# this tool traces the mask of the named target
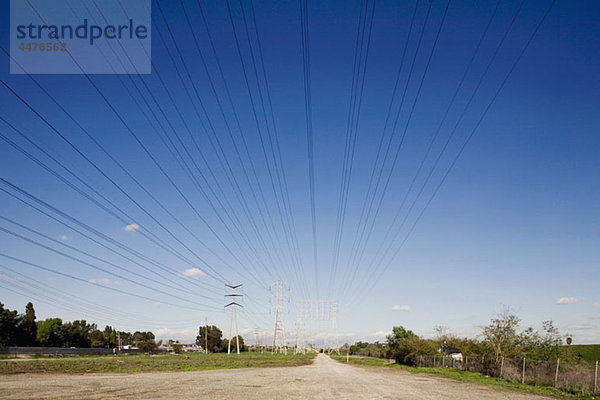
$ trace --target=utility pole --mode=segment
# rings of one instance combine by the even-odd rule
[[[284,292],[285,282],[279,280],[274,283],[275,291],[275,324],[273,340],[273,352],[283,352],[287,353],[285,334],[285,326],[283,318],[284,312]]]
[[[117,336],[117,344],[119,353],[120,353],[122,348],[122,344],[121,340],[120,333],[118,330],[116,334]]]
[[[254,348],[256,352],[259,347],[259,332],[257,327],[255,327],[254,336]]]
[[[234,321],[235,321],[236,343],[237,354],[240,354],[239,337],[237,318],[237,307],[241,307],[241,304],[237,303],[236,300],[244,295],[238,294],[235,291],[236,289],[242,286],[242,284],[237,285],[234,284],[230,285],[225,285],[231,289],[231,294],[224,295],[231,301],[225,305],[225,308],[230,307],[232,311],[231,314],[230,327],[228,345],[228,355],[231,351],[232,330]]]

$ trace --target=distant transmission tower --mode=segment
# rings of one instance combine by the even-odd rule
[[[283,320],[285,310],[284,305],[284,292],[285,282],[279,280],[274,283],[275,291],[274,298],[275,296],[275,325],[273,339],[273,346],[272,351],[275,352],[287,353],[284,318]]]
[[[242,305],[237,302],[238,298],[244,296],[236,293],[236,289],[242,286],[242,284],[234,285],[225,285],[231,289],[231,294],[226,294],[225,297],[229,299],[229,303],[225,305],[225,308],[230,307],[231,309],[231,315],[229,335],[228,348],[228,354],[232,353],[231,352],[232,331],[234,322],[235,320],[236,344],[237,354],[240,354],[239,337],[237,318],[237,307],[242,307]]]
[[[296,340],[295,353],[298,354],[300,353],[305,354],[306,352],[306,347],[304,327],[304,323],[306,311],[306,302],[299,299],[298,304],[297,314],[296,329]]]
[[[334,339],[334,350],[338,355],[340,354],[339,345],[339,340],[337,332],[337,301],[331,301],[330,309],[330,313],[331,325],[333,333]]]

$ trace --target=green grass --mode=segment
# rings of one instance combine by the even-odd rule
[[[600,361],[600,344],[596,344],[592,345],[572,345],[568,346],[570,349],[571,354],[575,356],[580,355],[582,356],[584,360],[590,363],[595,363],[596,360]]]
[[[582,395],[584,394],[570,392],[566,390],[545,386],[537,386],[529,384],[522,384],[519,382],[506,381],[498,378],[493,378],[480,373],[446,368],[419,368],[406,366],[397,364],[392,361],[387,359],[357,356],[350,356],[349,361],[353,364],[376,367],[384,367],[396,369],[414,373],[422,373],[444,377],[459,381],[483,385],[500,389],[507,389],[515,391],[543,396],[549,396],[561,399],[576,400],[585,400],[600,399],[600,396]],[[346,356],[333,356],[331,357],[341,362],[346,362]]]
[[[39,373],[123,373],[146,372],[191,371],[256,367],[267,367],[290,366],[309,364],[315,354],[298,355],[264,354],[259,353],[225,354],[212,354],[190,353],[188,354],[133,355],[116,355],[89,357],[64,357],[23,360],[6,360],[0,361],[0,374]]]

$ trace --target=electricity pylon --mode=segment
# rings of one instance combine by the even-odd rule
[[[318,326],[325,329],[325,337],[323,340],[323,347],[325,351],[330,352],[335,351],[339,353],[339,340],[337,332],[337,302],[333,300],[300,300],[298,304],[296,348],[296,352],[304,351],[304,326],[307,321],[312,321],[316,322]]]
[[[234,285],[225,285],[231,289],[231,294],[226,294],[225,297],[229,297],[230,302],[224,306],[226,307],[224,308],[231,307],[231,315],[229,335],[228,348],[228,354],[230,354],[232,337],[232,330],[234,321],[235,321],[236,343],[237,354],[240,354],[239,337],[237,318],[237,307],[241,307],[243,306],[235,301],[244,295],[234,293],[236,289],[242,286],[242,284]]]
[[[305,310],[304,303],[301,299],[298,302],[297,316],[296,327],[296,340],[295,353],[298,354],[300,353],[305,354],[306,352],[306,346],[304,332],[304,328]]]
[[[335,347],[334,348],[338,355],[340,354],[339,349],[339,340],[337,332],[337,302],[335,301],[331,301],[331,306],[330,316],[334,338]]]
[[[275,291],[275,325],[273,339],[273,345],[272,352],[283,352],[287,353],[285,333],[284,314],[285,309],[284,306],[284,290],[285,282],[279,280],[274,283]]]

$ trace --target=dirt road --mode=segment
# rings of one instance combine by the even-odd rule
[[[389,399],[424,400],[450,399],[465,400],[474,399],[533,400],[543,398],[505,391],[434,377],[381,368],[357,367],[337,362],[320,353],[310,366],[255,369],[218,370],[197,372],[114,374],[59,375],[39,374],[7,375],[0,376],[0,398],[7,399],[212,399],[223,399]]]

